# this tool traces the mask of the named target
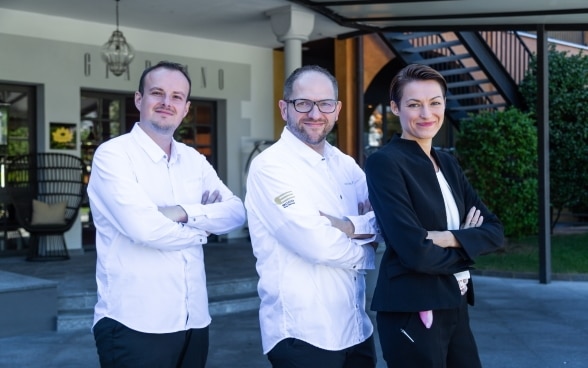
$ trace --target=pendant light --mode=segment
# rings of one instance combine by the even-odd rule
[[[134,57],[133,48],[127,43],[123,33],[119,29],[119,14],[118,9],[120,0],[116,0],[116,29],[112,34],[107,42],[103,45],[101,53],[102,60],[106,63],[108,68],[115,76],[119,76],[126,72],[130,63],[131,63]]]

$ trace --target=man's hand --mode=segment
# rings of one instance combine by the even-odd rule
[[[201,204],[205,205],[222,202],[222,197],[219,192],[220,191],[216,190],[211,193],[208,190],[203,193],[201,201]],[[211,234],[209,231],[206,232],[207,236]]]
[[[358,214],[360,215],[364,215],[369,212],[373,210],[370,201],[369,203],[369,199],[366,199],[365,202],[362,202],[358,203]]]
[[[320,215],[326,217],[331,222],[331,226],[332,226],[338,229],[344,233],[351,239],[354,235],[355,228],[353,224],[350,220],[346,219],[341,219],[334,216],[329,215],[320,211],[319,210]]]
[[[158,207],[159,212],[160,212],[165,216],[175,222],[181,223],[185,223],[188,221],[188,217],[186,212],[185,211],[181,206],[177,205],[176,206],[162,207]]]
[[[369,200],[370,199],[367,199],[363,202],[358,203],[358,214],[360,215],[364,215],[371,211],[373,211],[373,209]],[[374,242],[369,243],[374,249],[376,251],[379,245],[379,243],[374,241]],[[362,235],[359,235],[358,238],[368,238],[372,236],[371,234],[366,234]]]
[[[334,216],[329,215],[319,210],[320,215],[328,218],[332,226],[338,229],[344,233],[350,238],[357,239],[365,239],[369,238],[373,236],[372,234],[355,234],[355,227],[353,223],[349,219],[345,218],[341,219]]]
[[[175,222],[182,223],[187,223],[188,219],[188,215],[182,207],[178,205],[174,206],[164,207],[158,207],[159,212],[160,212],[165,216]],[[205,205],[208,204],[220,202],[222,201],[222,197],[217,189],[210,194],[210,191],[205,191],[202,196],[201,204]]]
[[[222,201],[222,197],[217,189],[210,194],[208,190],[203,193],[202,197],[201,204],[205,205],[208,204],[217,203]]]

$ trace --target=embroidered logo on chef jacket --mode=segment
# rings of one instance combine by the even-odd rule
[[[274,200],[276,204],[280,205],[284,208],[286,208],[294,204],[295,204],[294,195],[292,191],[288,191],[276,197],[275,198]]]

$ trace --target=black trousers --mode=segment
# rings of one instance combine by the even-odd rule
[[[110,318],[103,318],[94,326],[93,330],[101,367],[106,368],[170,368],[175,367],[180,368],[204,368],[207,360],[209,341],[209,332],[208,327],[201,329],[193,329],[171,333],[158,334],[144,333],[133,330]]]
[[[376,318],[379,337],[384,359],[390,368],[480,368],[481,364],[476,343],[469,324],[469,317],[467,301],[464,295],[461,305],[457,308],[448,310],[433,310],[433,323],[430,329],[426,329],[421,320],[418,312],[407,313],[399,312],[378,312]]]
[[[373,336],[370,336],[368,339],[361,343],[345,349],[337,351],[332,351],[321,349],[298,339],[292,338],[288,338],[281,341],[268,353],[268,358],[271,363],[273,368],[374,368],[377,361]]]

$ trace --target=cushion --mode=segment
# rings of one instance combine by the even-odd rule
[[[67,202],[61,202],[53,204],[49,204],[44,202],[33,199],[32,204],[32,216],[31,225],[40,225],[47,224],[62,225],[66,223],[65,218],[65,214]]]

